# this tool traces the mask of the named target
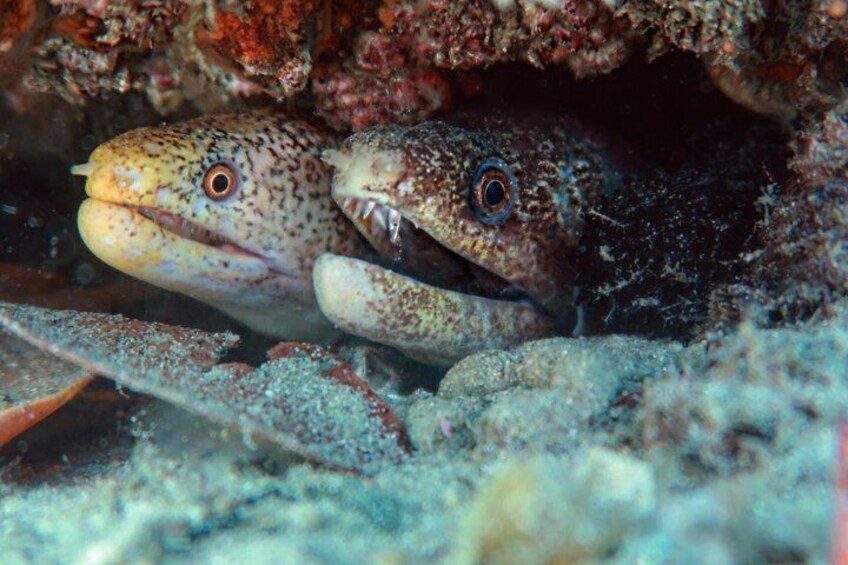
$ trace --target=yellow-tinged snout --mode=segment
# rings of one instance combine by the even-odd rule
[[[134,207],[141,206],[155,206],[155,194],[158,181],[149,174],[144,174],[145,165],[151,166],[137,150],[118,138],[95,149],[87,163],[73,167],[72,173],[86,176],[86,192],[89,197],[80,207],[77,220],[79,232],[88,248],[100,259],[115,268],[146,280],[151,280],[145,274],[165,263],[165,254],[172,255],[166,247],[170,240],[180,239],[161,230],[157,225],[140,214]]]
[[[117,139],[102,145],[95,150],[87,163],[73,167],[71,172],[86,177],[86,192],[89,197],[99,200],[133,206],[149,206],[154,207],[160,204],[161,195],[158,188],[176,180],[168,177],[173,174],[170,169],[162,166],[161,156],[147,152],[142,148],[115,142],[123,140]]]
[[[235,255],[184,237],[163,228],[130,207],[94,199],[88,199],[82,203],[78,213],[78,228],[85,244],[100,259],[111,266],[135,277],[161,287],[211,301],[220,301],[246,280],[257,279],[268,275],[268,266],[258,258],[242,255]]]
[[[83,201],[78,213],[78,228],[84,242],[97,257],[117,269],[134,275],[162,262],[162,248],[167,237],[155,224],[132,209],[121,205],[91,198]]]

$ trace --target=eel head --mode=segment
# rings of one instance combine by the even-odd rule
[[[78,227],[87,246],[104,262],[141,280],[205,301],[260,331],[283,338],[319,339],[332,329],[316,309],[311,277],[314,260],[323,252],[356,254],[362,240],[330,198],[330,175],[319,154],[334,142],[307,124],[259,113],[206,117],[179,124],[133,130],[97,147],[86,164],[74,166],[73,173],[86,176],[87,198],[78,213]]]
[[[347,297],[345,309],[358,300],[370,303],[356,318],[349,315],[330,297],[332,272],[323,267],[316,270],[316,290],[323,312],[348,331],[397,346],[422,358],[451,360],[481,349],[506,346],[553,332],[553,311],[559,318],[571,311],[575,270],[567,255],[579,243],[585,199],[601,188],[603,173],[589,150],[566,137],[554,138],[543,129],[506,130],[494,123],[490,128],[475,129],[442,122],[429,122],[412,127],[384,126],[353,135],[338,149],[324,152],[324,160],[334,166],[333,197],[383,257],[400,256],[399,264],[410,276],[401,278],[395,273],[378,274],[377,267],[346,261],[347,268],[336,261],[338,269],[358,269],[369,276],[336,275],[350,281],[361,281],[359,295]],[[465,285],[435,288],[426,283],[443,284],[444,280],[431,280],[447,264],[464,266]],[[410,327],[409,314],[397,321],[399,308],[420,312]],[[374,321],[366,325],[362,313],[369,312]],[[380,305],[395,297],[392,310]],[[452,312],[432,312],[447,307]]]

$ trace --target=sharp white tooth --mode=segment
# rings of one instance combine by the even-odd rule
[[[350,207],[351,199],[350,197],[345,197],[343,202],[343,206],[344,208],[348,208]]]
[[[358,217],[362,215],[365,205],[364,201],[361,200],[357,200],[354,213],[354,217]]]
[[[387,229],[385,213],[385,207],[380,206],[375,209],[374,213],[374,222],[378,225],[383,229]]]
[[[393,244],[398,242],[400,234],[400,230],[401,218],[400,213],[393,209],[389,213],[388,224],[389,224],[388,228],[390,232],[390,239]]]
[[[399,242],[400,238],[400,223],[397,223],[391,231],[390,240],[392,244],[396,244]]]
[[[376,205],[377,204],[373,201],[367,201],[364,212],[363,218],[367,219],[371,213],[374,209]]]

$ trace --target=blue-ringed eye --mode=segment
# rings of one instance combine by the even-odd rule
[[[517,198],[517,181],[506,162],[498,158],[488,158],[479,166],[474,176],[469,194],[469,204],[476,218],[487,224],[494,225],[503,224],[513,212]]]

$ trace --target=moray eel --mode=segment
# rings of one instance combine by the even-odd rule
[[[349,137],[340,148],[324,151],[324,160],[335,168],[332,195],[373,246],[407,273],[402,275],[365,261],[329,254],[321,257],[315,266],[314,281],[318,302],[325,315],[346,331],[399,348],[411,356],[431,363],[448,364],[472,352],[502,347],[572,329],[578,314],[573,302],[576,267],[568,258],[581,240],[585,219],[599,195],[613,192],[619,179],[602,143],[577,123],[527,116],[520,119],[496,116],[465,116],[408,127],[382,126]],[[464,271],[453,281],[445,281],[445,265]]]
[[[337,142],[306,122],[260,113],[205,117],[184,123],[130,131],[96,148],[87,163],[73,167],[73,173],[86,176],[86,199],[79,209],[78,227],[84,241],[95,255],[115,268],[157,286],[189,295],[214,306],[261,333],[288,339],[325,341],[337,331],[317,310],[312,283],[313,263],[324,252],[359,258],[367,254],[367,245],[330,197],[330,173],[320,158],[321,152]]]

